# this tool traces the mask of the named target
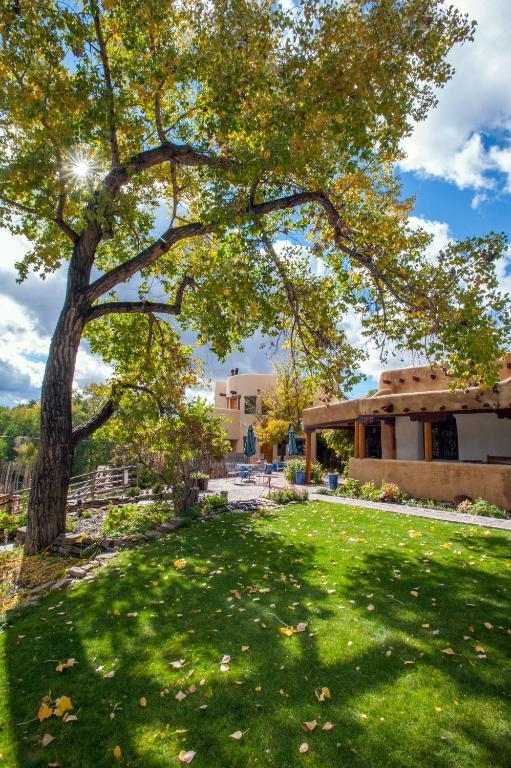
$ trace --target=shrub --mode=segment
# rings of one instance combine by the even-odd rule
[[[138,486],[131,486],[126,490],[125,495],[129,498],[135,497],[140,495],[141,493],[141,488]]]
[[[376,501],[380,500],[381,494],[381,489],[377,488],[374,482],[370,481],[361,485],[359,492],[359,497],[365,500]]]
[[[173,511],[172,506],[164,502],[154,502],[146,505],[128,504],[116,506],[111,505],[108,510],[105,518],[103,522],[103,533],[112,536],[118,536],[136,533],[142,533],[155,528],[160,524],[173,516]]]
[[[487,517],[504,518],[508,518],[508,513],[504,510],[497,506],[489,503],[481,498],[477,498],[470,506],[467,511],[470,514],[478,515]]]
[[[381,487],[380,496],[381,501],[393,502],[398,502],[402,496],[401,491],[398,485],[393,483],[383,483]]]
[[[268,494],[269,499],[279,504],[287,504],[293,502],[307,502],[309,497],[306,489],[300,491],[295,488],[288,488],[286,489],[276,489]]]
[[[27,522],[27,517],[26,513],[19,514],[13,515],[7,512],[2,512],[0,515],[0,529],[6,529],[9,537],[15,534],[17,529],[22,526],[26,526]]]
[[[290,483],[295,483],[295,475],[296,471],[305,471],[306,467],[306,463],[304,458],[298,458],[296,459],[292,459],[287,462],[284,469],[284,473],[286,480]],[[319,462],[316,461],[311,463],[311,475],[310,480],[312,484],[321,484],[323,479],[323,468]]]
[[[339,495],[351,497],[358,497],[360,493],[361,483],[357,480],[348,476],[342,485],[337,492]]]
[[[200,505],[203,513],[206,514],[210,514],[226,508],[228,503],[227,498],[219,494],[211,494],[204,497],[201,501]]]

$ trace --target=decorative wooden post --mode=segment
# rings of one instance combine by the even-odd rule
[[[354,457],[355,459],[359,458],[359,434],[358,425],[356,421],[354,424]]]
[[[396,446],[395,423],[392,419],[386,418],[388,419],[381,419],[380,423],[381,435],[381,447],[382,459],[396,459]]]
[[[424,449],[424,460],[429,462],[432,461],[432,426],[431,422],[424,422],[423,425]]]
[[[311,472],[312,446],[312,432],[306,432],[306,455],[305,482],[307,485],[310,484]]]
[[[365,428],[365,424],[361,423],[358,424],[359,434],[358,446],[359,450],[359,459],[366,459],[366,441]]]

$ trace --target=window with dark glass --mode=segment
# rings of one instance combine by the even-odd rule
[[[433,460],[458,460],[459,456],[458,451],[458,441],[456,421],[454,417],[451,417],[446,420],[432,423],[432,456]]]
[[[244,401],[244,413],[248,415],[256,415],[257,396],[245,396]]]
[[[376,425],[374,426],[366,426],[365,431],[365,454],[366,458],[376,458],[381,459],[381,427]]]

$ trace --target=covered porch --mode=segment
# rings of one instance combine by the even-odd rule
[[[447,389],[445,379],[433,372],[427,375],[427,384],[438,387],[426,390],[419,385],[426,385],[425,368],[397,372],[402,391],[392,391],[393,371],[382,375],[383,382],[391,386],[383,387],[375,396],[343,401],[308,409],[304,413],[304,425],[308,444],[313,434],[324,429],[349,429],[354,434],[354,453],[349,465],[349,475],[363,482],[393,482],[411,496],[453,502],[456,497],[482,498],[505,509],[511,508],[511,379],[505,378],[493,391],[477,387],[460,390]],[[307,470],[310,466],[310,451],[306,450]],[[406,377],[410,379],[410,391],[405,390]]]

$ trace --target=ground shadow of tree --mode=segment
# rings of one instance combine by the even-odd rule
[[[354,570],[338,597],[354,599],[366,615],[367,594],[374,594],[374,622],[382,628],[354,653],[347,646],[333,657],[324,651],[318,626],[336,626],[337,607],[318,573],[314,540],[290,540],[258,525],[256,518],[238,515],[193,526],[164,541],[133,550],[125,561],[110,565],[94,584],[42,599],[39,606],[25,609],[5,628],[11,729],[15,735],[12,766],[28,767],[56,762],[65,768],[112,766],[114,746],[121,745],[123,765],[156,768],[176,764],[180,748],[196,750],[195,766],[300,766],[299,743],[309,741],[308,765],[355,765],[387,767],[471,765],[453,761],[452,746],[439,745],[437,733],[413,743],[389,716],[388,724],[364,723],[359,706],[364,697],[383,695],[388,687],[408,679],[411,670],[404,664],[418,628],[417,604],[404,611],[399,595],[414,588],[418,573],[396,549],[370,554]],[[501,693],[478,667],[467,672],[436,652],[436,641],[420,638],[412,644],[423,668],[442,666],[458,688],[476,684],[482,698]],[[441,602],[422,619],[448,624],[449,613],[464,611],[469,573],[437,567],[428,576],[428,589],[440,596],[440,582],[451,582],[449,608]],[[43,694],[71,696],[79,721],[66,724],[53,718],[41,724],[32,722]],[[466,736],[497,765],[502,741],[482,725],[462,723]],[[333,732],[302,733],[302,721],[336,722]],[[313,631],[285,637],[278,628],[305,621]],[[56,662],[71,657],[76,658],[76,666],[62,674],[55,671]],[[332,692],[332,700],[319,703],[314,692],[326,684]],[[495,625],[504,621],[505,604],[497,598],[493,618]],[[391,583],[395,599],[382,599],[397,566],[401,579]],[[191,684],[198,688],[180,704],[174,699],[178,690],[188,691]],[[56,737],[46,750],[38,744],[45,731]],[[220,661],[225,654],[232,657],[228,672],[221,672]],[[239,729],[246,733],[239,743],[228,736]],[[460,640],[443,636],[441,640],[458,648]],[[184,668],[173,670],[171,661],[185,659]],[[188,562],[182,571],[173,564],[182,557]],[[503,576],[493,591],[509,584]],[[485,574],[484,595],[491,593]],[[140,697],[147,698],[147,708],[140,707]],[[504,641],[493,640],[501,650]]]

